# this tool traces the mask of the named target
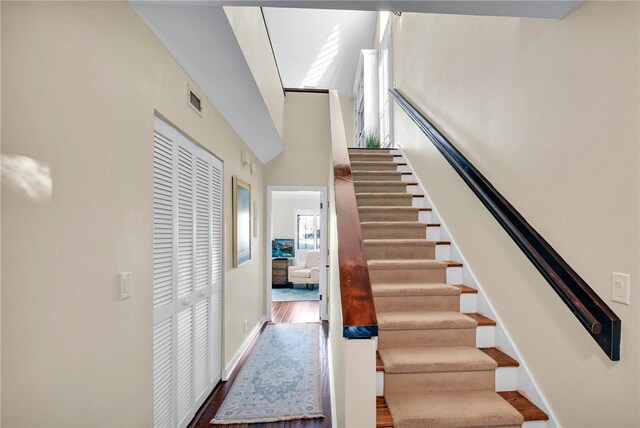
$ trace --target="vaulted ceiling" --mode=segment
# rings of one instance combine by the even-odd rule
[[[177,2],[131,1],[132,5],[138,13],[176,59],[200,87],[238,134],[253,151],[262,163],[266,163],[282,152],[284,148],[282,141],[234,33],[222,7],[212,2]]]
[[[262,6],[284,87],[336,89],[344,96],[351,96],[360,50],[372,47],[377,11],[382,10],[392,11],[528,17],[561,19],[577,7],[581,1],[494,1],[405,1],[401,0],[371,1],[233,0],[206,0],[202,1],[182,0],[163,1],[153,0],[130,0],[131,4],[172,54],[191,76],[224,117],[264,164],[285,150],[281,137],[222,6]]]
[[[342,96],[352,96],[352,89],[359,58],[360,50],[372,47],[377,16],[376,12],[362,11],[274,8],[263,8],[264,14],[284,86],[294,88],[308,88],[337,89]]]

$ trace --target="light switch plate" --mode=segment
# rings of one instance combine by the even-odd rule
[[[132,272],[123,272],[119,274],[120,286],[120,300],[128,299],[132,297]]]
[[[613,272],[612,275],[612,300],[615,302],[622,303],[628,305],[630,304],[630,274],[618,273]]]

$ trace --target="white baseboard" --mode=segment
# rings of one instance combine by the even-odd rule
[[[238,363],[244,354],[255,337],[260,331],[264,323],[268,322],[269,318],[265,315],[260,318],[260,319],[254,327],[236,352],[231,359],[225,368],[222,372],[222,381],[227,381],[232,373],[235,369]]]

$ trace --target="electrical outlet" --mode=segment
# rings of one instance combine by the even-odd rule
[[[247,320],[244,320],[244,331],[246,334],[247,330],[248,324]]]
[[[128,299],[132,297],[132,272],[123,272],[119,274],[120,292],[120,300]]]
[[[618,273],[613,272],[612,275],[612,300],[615,302],[622,303],[628,305],[630,304],[630,274]]]

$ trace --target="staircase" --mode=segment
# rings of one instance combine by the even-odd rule
[[[379,328],[378,349],[378,380],[377,427],[485,427],[544,426],[548,416],[517,390],[506,390],[505,386],[515,388],[518,362],[493,345],[495,321],[475,311],[478,290],[462,283],[462,263],[448,260],[451,256],[451,242],[440,238],[445,234],[425,199],[401,155],[395,150],[371,149],[349,149],[352,172]]]

